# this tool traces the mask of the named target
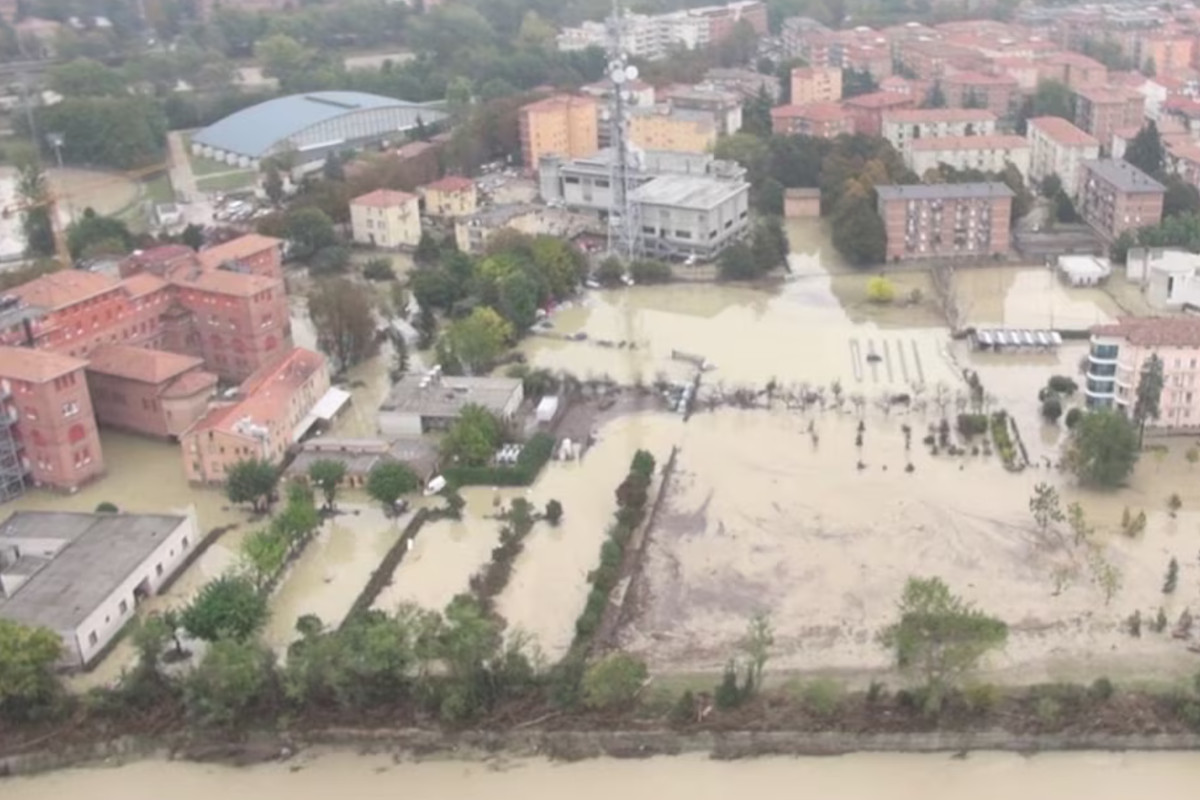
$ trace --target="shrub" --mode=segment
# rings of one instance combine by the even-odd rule
[[[638,284],[648,284],[665,283],[671,281],[673,276],[670,265],[661,261],[649,259],[640,259],[632,262],[630,266],[630,277]]]
[[[526,444],[518,457],[515,465],[507,466],[459,466],[446,468],[442,474],[450,484],[456,486],[483,485],[502,486],[527,486],[533,482],[553,453],[555,438],[547,433],[536,433]]]
[[[605,709],[626,705],[632,702],[648,676],[648,672],[644,662],[626,653],[615,652],[588,668],[584,674],[582,686],[585,704],[592,708]]]
[[[869,685],[866,695],[866,701],[869,706],[873,706],[886,699],[887,693],[887,689],[886,684],[878,681],[872,681]]]
[[[1056,395],[1048,396],[1042,403],[1041,408],[1041,415],[1048,423],[1056,423],[1061,416],[1063,411],[1062,402]]]
[[[561,521],[563,514],[563,507],[560,501],[552,498],[547,504],[545,510],[545,519],[552,525],[557,526]]]
[[[721,680],[714,693],[714,702],[717,708],[724,710],[735,708],[743,701],[743,695],[738,684],[736,672],[734,664],[731,660],[725,667]]]
[[[1081,408],[1075,407],[1067,411],[1064,422],[1068,429],[1074,429],[1082,417],[1084,413]]]
[[[1071,396],[1077,391],[1078,387],[1077,383],[1070,377],[1063,375],[1055,375],[1050,378],[1046,386],[1054,392],[1067,396]]]
[[[119,513],[119,508],[114,504],[107,501],[102,501],[95,508],[95,513]]]
[[[968,438],[986,433],[988,429],[988,420],[985,414],[964,414],[958,414],[956,425],[956,429],[963,437]]]
[[[1105,702],[1111,699],[1115,693],[1115,688],[1111,680],[1106,677],[1100,677],[1095,680],[1088,689],[1088,699],[1093,702]]]
[[[880,304],[890,304],[895,299],[895,286],[890,280],[883,276],[875,276],[868,281],[866,289],[866,296],[869,302]]]
[[[363,270],[363,277],[368,280],[373,281],[395,281],[397,276],[394,271],[391,261],[385,258],[374,258],[365,263]]]
[[[679,697],[673,705],[670,715],[670,722],[677,725],[687,724],[695,721],[696,715],[696,707],[695,696],[691,690],[686,690]]]
[[[999,702],[1000,696],[1000,691],[994,684],[974,684],[966,687],[963,693],[963,699],[968,709],[973,713],[979,715],[985,715],[991,712]]]
[[[1063,710],[1062,705],[1059,701],[1049,696],[1038,699],[1035,705],[1035,713],[1043,726],[1051,726],[1055,725],[1060,721]]]
[[[838,683],[829,679],[818,679],[807,683],[801,693],[801,700],[806,710],[816,716],[827,719],[833,716],[839,710],[842,700],[842,689]]]

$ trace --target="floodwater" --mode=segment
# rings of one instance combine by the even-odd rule
[[[282,654],[289,644],[300,637],[295,628],[297,620],[306,615],[316,615],[330,628],[339,625],[385,555],[398,538],[409,517],[387,519],[379,504],[363,505],[343,501],[338,503],[339,515],[324,524],[317,535],[287,572],[271,599],[271,614],[264,635],[267,644]]]
[[[158,800],[167,786],[176,800],[198,800],[221,796],[267,800],[323,800],[334,795],[369,800],[397,797],[481,799],[516,797],[543,800],[568,796],[580,800],[608,800],[613,797],[644,800],[666,796],[705,800],[744,795],[770,800],[798,797],[835,797],[845,800],[908,798],[924,800],[1010,800],[1015,797],[1114,800],[1145,796],[1165,800],[1191,800],[1195,795],[1200,756],[1194,753],[1051,753],[1028,757],[1014,754],[974,753],[964,760],[944,754],[859,754],[830,758],[769,758],[717,762],[701,754],[638,760],[599,759],[568,764],[531,760],[478,763],[447,761],[398,763],[388,755],[360,756],[336,751],[317,756],[306,754],[295,762],[266,764],[244,769],[179,762],[146,761],[122,767],[71,770],[5,781],[5,800],[56,800],[63,797],[87,797],[93,800]]]
[[[138,198],[138,184],[121,174],[70,168],[59,169],[53,168],[46,171],[48,181],[58,198],[58,218],[64,228],[83,213],[89,207],[104,215],[113,215],[123,210]],[[0,223],[0,260],[19,257],[24,253],[24,239],[20,224],[21,214],[13,214]],[[21,202],[16,190],[18,172],[11,166],[0,166],[0,206],[6,209]]]

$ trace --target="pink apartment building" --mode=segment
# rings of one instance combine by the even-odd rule
[[[1164,386],[1161,397],[1159,419],[1148,421],[1148,428],[1157,428],[1165,432],[1187,433],[1193,435],[1200,426],[1200,319],[1193,317],[1171,317],[1167,318],[1123,318],[1114,324],[1092,327],[1084,397],[1089,408],[1114,408],[1129,414],[1136,399],[1143,366],[1152,355],[1157,355],[1163,363]]]

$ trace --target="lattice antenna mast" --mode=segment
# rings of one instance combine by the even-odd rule
[[[613,10],[608,22],[608,68],[612,94],[611,140],[613,149],[611,173],[611,202],[608,212],[608,252],[628,263],[639,257],[642,249],[638,208],[633,197],[637,184],[638,163],[640,156],[630,140],[630,115],[631,85],[638,77],[637,67],[628,64],[628,56],[623,45],[623,18],[620,0],[613,0]]]

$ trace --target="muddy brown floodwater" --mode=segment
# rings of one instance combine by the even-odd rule
[[[218,796],[261,800],[322,800],[337,796],[368,800],[398,797],[467,800],[522,797],[531,800],[609,800],[614,797],[642,800],[674,797],[704,800],[743,796],[768,800],[803,797],[873,800],[880,798],[910,798],[924,800],[1011,800],[1016,797],[1106,800],[1151,797],[1161,800],[1193,800],[1200,760],[1196,753],[1073,753],[1027,756],[975,752],[963,760],[944,755],[863,754],[829,758],[767,758],[728,762],[695,755],[634,761],[594,760],[562,765],[533,760],[472,763],[445,761],[399,764],[389,756],[358,756],[345,753],[307,754],[291,762],[240,769],[175,762],[148,761],[117,768],[71,770],[3,782],[5,800],[58,800],[69,797],[86,797],[90,800],[157,800],[167,791],[174,800],[209,800]]]

